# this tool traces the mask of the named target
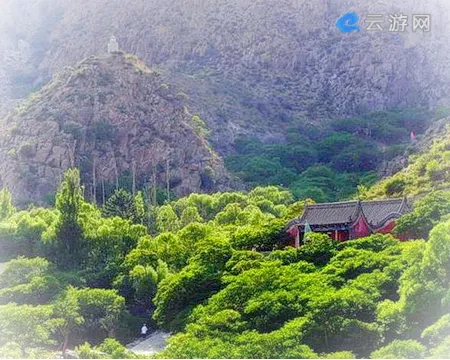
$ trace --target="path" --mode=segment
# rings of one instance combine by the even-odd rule
[[[166,341],[170,338],[171,334],[158,330],[150,335],[149,337],[142,341],[137,341],[127,346],[128,349],[137,354],[142,355],[151,355],[155,354],[164,350],[167,345]]]

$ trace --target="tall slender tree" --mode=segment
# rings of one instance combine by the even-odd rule
[[[83,189],[80,184],[80,174],[78,169],[69,169],[66,173],[56,198],[56,207],[59,212],[59,217],[56,224],[56,236],[57,250],[56,261],[58,266],[65,269],[72,269],[80,267],[82,263],[83,241],[83,230],[79,220],[81,206],[83,202]]]
[[[0,221],[9,218],[15,211],[15,209],[13,205],[12,196],[8,189],[3,189],[1,190],[0,191]]]
[[[166,162],[166,198],[167,203],[171,202],[170,201],[170,159],[167,159]]]

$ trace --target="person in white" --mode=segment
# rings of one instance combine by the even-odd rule
[[[144,338],[147,336],[148,329],[146,325],[147,324],[143,324],[142,328],[141,329],[141,337]]]

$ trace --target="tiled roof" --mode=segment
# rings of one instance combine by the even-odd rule
[[[318,226],[340,224],[351,223],[357,220],[357,219],[362,212],[370,225],[374,227],[377,227],[390,218],[398,217],[402,214],[409,212],[410,208],[405,199],[389,199],[385,200],[365,201],[354,201],[316,204],[306,206],[303,216],[290,223],[290,227],[295,224],[299,225],[303,225],[307,222],[312,226]]]
[[[345,223],[352,222],[356,215],[357,205],[358,201],[349,201],[351,202],[330,203],[326,203],[310,205],[306,207],[303,216],[299,220],[298,224],[303,225],[307,222],[311,225],[325,225],[332,224]]]
[[[403,214],[410,212],[410,208],[405,199],[389,199],[385,200],[367,201],[362,201],[361,204],[363,212],[370,225],[377,227],[386,221],[389,217],[393,216],[398,215],[398,217]]]

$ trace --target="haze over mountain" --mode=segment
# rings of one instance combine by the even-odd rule
[[[46,83],[53,73],[86,57],[104,53],[109,36],[116,35],[123,51],[140,56],[151,68],[158,68],[171,83],[176,84],[189,95],[189,104],[194,111],[200,113],[212,130],[211,139],[219,151],[228,153],[233,142],[240,134],[254,134],[265,140],[283,141],[288,128],[311,123],[322,125],[326,120],[360,114],[376,110],[413,107],[434,107],[448,103],[450,73],[448,23],[449,6],[444,0],[426,1],[407,0],[397,1],[330,0],[310,1],[289,0],[273,1],[230,0],[223,1],[137,0],[126,2],[119,0],[75,0],[71,1],[53,0],[5,0],[0,31],[0,53],[1,103],[5,107]],[[343,34],[334,25],[338,17],[350,10],[360,14],[362,28],[365,14],[432,14],[432,32],[413,34],[410,27],[406,33],[367,33],[364,28],[359,33]]]

